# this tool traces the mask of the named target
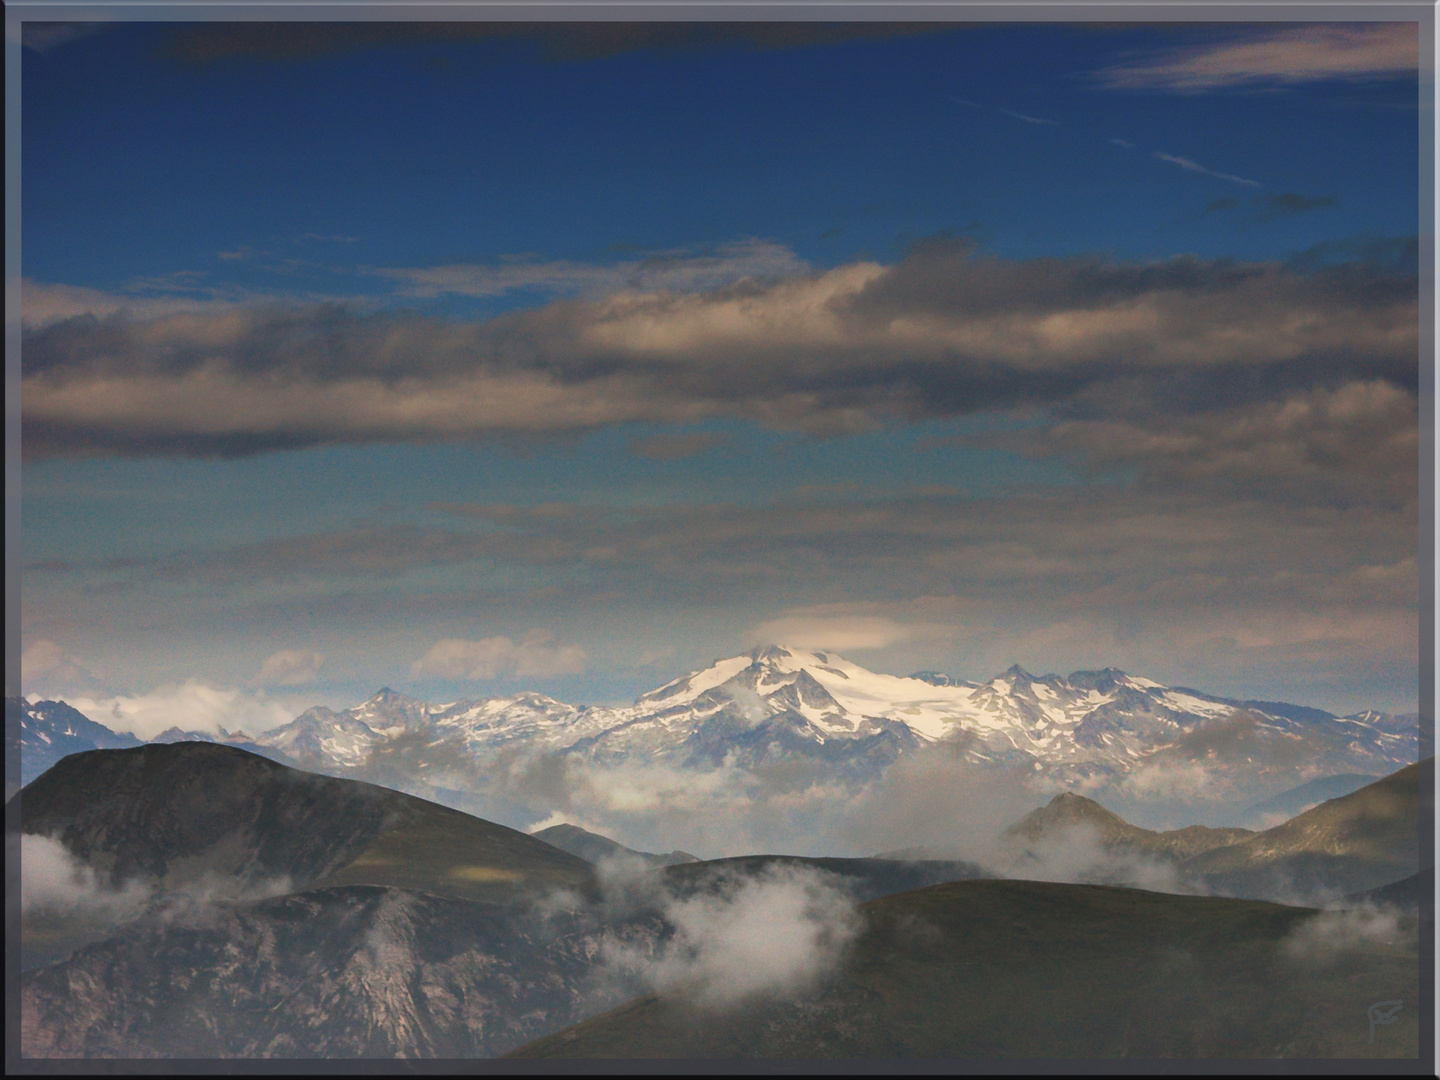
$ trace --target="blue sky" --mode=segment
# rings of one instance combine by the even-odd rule
[[[515,28],[204,25],[127,23],[93,30],[32,26],[23,55],[23,169],[25,690],[99,702],[142,696],[161,714],[207,692],[216,716],[261,727],[297,704],[350,704],[384,684],[445,701],[534,687],[577,702],[622,700],[779,632],[891,672],[930,668],[981,679],[1017,661],[1037,672],[1109,665],[1218,692],[1348,709],[1416,706],[1417,261],[1421,127],[1413,24],[812,28]],[[464,668],[425,659],[443,638],[503,661]]]

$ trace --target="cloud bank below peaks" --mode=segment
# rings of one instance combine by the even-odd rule
[[[895,265],[858,262],[823,271],[781,273],[689,291],[632,288],[476,321],[435,318],[408,311],[361,312],[342,305],[241,306],[207,311],[83,315],[25,329],[22,382],[25,453],[231,455],[338,442],[467,441],[498,436],[574,433],[625,422],[682,424],[717,417],[743,418],[774,428],[824,435],[845,434],[899,421],[1036,407],[1102,419],[1138,396],[1168,412],[1201,413],[1239,394],[1250,401],[1369,379],[1413,391],[1418,381],[1418,288],[1415,279],[1352,263],[1302,273],[1277,264],[1179,258],[1152,264],[1116,264],[1093,258],[1004,259],[978,255],[961,242],[924,243]]]

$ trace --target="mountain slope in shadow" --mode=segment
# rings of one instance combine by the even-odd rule
[[[1386,923],[1373,934],[1334,948],[1324,920],[1337,916],[1263,902],[1165,894],[1103,886],[988,880],[946,884],[877,899],[862,906],[864,929],[837,970],[800,994],[749,997],[730,1007],[708,1006],[682,990],[644,998],[513,1051],[510,1058],[868,1058],[1209,1058],[1412,1057],[1418,1055],[1419,1022],[1414,1008],[1370,1042],[1363,1003],[1396,999],[1418,1003],[1418,942],[1414,920]]]
[[[636,851],[609,838],[566,822],[530,834],[543,841],[593,864],[605,859],[624,858],[637,860],[648,866],[658,867],[700,861],[696,856],[678,850],[665,854]]]
[[[277,879],[296,889],[320,885],[384,885],[425,890],[464,899],[503,902],[559,888],[592,890],[594,877],[588,863],[518,831],[410,796],[365,783],[302,772],[236,748],[199,741],[76,754],[65,758],[20,792],[22,832],[57,839],[75,856],[108,875],[113,885],[133,879],[163,891],[207,878],[243,886]]]
[[[1240,842],[1198,855],[1182,863],[1181,872],[1204,881],[1212,889],[1231,895],[1252,897],[1271,896],[1338,897],[1380,887],[1417,873],[1420,868],[1419,834],[1422,817],[1433,814],[1434,757],[1401,769],[1346,796],[1329,800],[1283,823]]]
[[[520,914],[513,907],[395,888],[358,885],[308,890],[249,904],[218,904],[132,923],[113,938],[82,948],[68,961],[27,973],[21,981],[21,1047],[26,1057],[308,1058],[491,1057],[614,1003],[592,979],[596,939],[585,922],[563,914],[546,919]]]

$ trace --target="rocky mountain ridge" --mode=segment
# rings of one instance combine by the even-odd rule
[[[286,724],[253,737],[241,732],[216,735],[171,730],[157,740],[198,739],[236,745],[302,768],[400,786],[462,789],[494,762],[509,755],[555,754],[602,768],[638,761],[702,770],[725,764],[747,768],[788,761],[814,762],[840,777],[873,778],[900,757],[932,745],[949,745],[974,764],[1021,767],[1057,787],[1086,788],[1122,780],[1148,767],[1214,763],[1241,771],[1272,790],[1331,773],[1385,774],[1420,758],[1419,718],[1366,711],[1347,717],[1286,703],[1235,700],[1155,682],[1111,668],[1037,677],[1016,665],[985,683],[926,673],[903,677],[872,672],[832,652],[764,646],[679,677],[623,707],[576,706],[533,692],[439,704],[428,704],[387,688],[349,710],[313,707]],[[26,703],[20,706],[19,734],[26,781],[53,757],[55,703]]]

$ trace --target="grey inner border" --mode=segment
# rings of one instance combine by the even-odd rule
[[[450,3],[392,1],[332,3],[85,3],[42,0],[5,7],[5,696],[20,694],[21,503],[20,301],[21,255],[21,24],[25,21],[554,21],[815,21],[1057,22],[1150,20],[1156,22],[1416,21],[1420,30],[1419,129],[1420,191],[1420,540],[1419,711],[1422,730],[1434,735],[1436,646],[1435,200],[1422,192],[1436,192],[1435,89],[1435,4],[1428,2],[1278,0],[1270,3],[1182,2],[1086,3],[1067,0],[1019,0],[1009,3],[788,0],[781,2],[581,2],[456,0]],[[1357,1063],[1331,1060],[1238,1061],[936,1060],[502,1062],[495,1060],[99,1060],[53,1061],[20,1058],[19,796],[6,805],[6,890],[5,1017],[6,1073],[57,1075],[165,1074],[446,1075],[457,1073],[526,1075],[611,1074],[903,1075],[1178,1074],[1354,1075]],[[1436,990],[1433,921],[1421,923],[1420,955],[1431,981],[1421,980],[1421,1047],[1418,1061],[1364,1062],[1363,1071],[1375,1075],[1435,1075]],[[1434,789],[1422,793],[1421,846],[1435,864]]]

